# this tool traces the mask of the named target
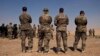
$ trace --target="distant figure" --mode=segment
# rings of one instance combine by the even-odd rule
[[[38,25],[37,36],[39,38],[43,37],[41,36],[41,32],[40,25]]]
[[[18,38],[22,37],[21,36],[21,25],[19,23],[18,27],[18,31],[17,29],[18,34]]]
[[[91,38],[92,34],[92,29],[90,29],[89,31],[89,35]]]
[[[8,33],[8,38],[11,39],[13,38],[13,28],[12,23],[9,23],[8,27],[7,25]]]
[[[1,25],[0,27],[0,38],[1,36]]]
[[[1,29],[1,37],[4,38],[5,36],[5,24],[2,24]]]
[[[75,24],[77,27],[76,26],[75,37],[75,41],[73,47],[74,47],[74,51],[78,50],[77,49],[77,46],[80,39],[82,40],[82,49],[81,47],[82,52],[84,52],[86,44],[87,34],[86,35],[87,29],[87,19],[85,15],[85,12],[84,11],[80,11],[80,15],[75,18]]]
[[[7,26],[9,25],[6,25],[5,28],[5,37],[9,36],[8,35],[8,31]]]
[[[50,26],[52,21],[52,17],[50,16],[49,16],[48,12],[49,14],[49,10],[46,8],[44,8],[43,13],[43,15],[39,17],[39,22],[40,26],[39,24],[40,32],[39,31],[40,35],[38,45],[38,51],[36,52],[39,52],[43,51],[44,53],[48,53],[49,49],[49,44],[51,37],[51,30]],[[44,48],[44,50],[42,50],[42,45]],[[43,44],[44,44],[44,45],[43,46]]]
[[[28,14],[27,13],[27,7],[23,7],[22,10],[23,11],[21,15],[19,17],[20,22],[21,26],[20,25],[21,31],[21,40],[22,52],[26,52],[26,44],[25,46],[26,42],[27,41],[25,41],[27,37],[28,39],[28,51],[31,52],[33,47],[33,33],[31,23],[32,23],[32,19],[30,15]]]
[[[17,24],[14,24],[13,27],[13,37],[14,39],[17,38],[17,35],[18,31],[17,33],[18,27],[17,29]]]
[[[95,37],[95,30],[93,28],[93,37]]]
[[[53,25],[50,26],[51,30],[51,34],[52,38],[51,39],[55,38],[54,37],[53,34],[54,30]]]
[[[33,28],[33,36],[36,37],[36,25],[34,23]]]
[[[64,14],[64,9],[62,8],[59,9],[59,14],[55,17],[54,24],[56,27],[56,34],[57,48],[57,53],[61,51],[61,38],[63,42],[64,51],[66,54],[67,48],[68,50],[67,43],[67,34],[66,29],[67,31],[67,25],[69,24],[69,20],[67,15]]]

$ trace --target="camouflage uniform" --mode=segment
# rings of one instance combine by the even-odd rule
[[[19,18],[21,25],[20,27],[21,31],[21,42],[22,48],[22,52],[26,52],[26,46],[25,45],[26,41],[25,41],[28,36],[28,49],[31,50],[32,50],[33,44],[33,35],[32,28],[30,23],[32,23],[32,20],[30,15],[28,15],[25,11],[23,14],[19,16]]]
[[[50,32],[51,30],[51,38],[52,40],[54,36],[53,35],[54,29],[52,24],[50,28],[51,28]]]
[[[7,26],[8,34],[9,39],[12,39],[13,37],[13,30],[12,23]]]
[[[86,35],[87,30],[87,26],[86,28],[87,22],[87,18],[84,16],[80,16],[82,15],[79,16],[75,18],[75,23],[77,27],[76,26],[75,37],[75,41],[73,46],[75,51],[77,48],[78,43],[81,37],[82,43],[82,51],[84,51],[86,44],[85,44],[87,37],[87,33]]]
[[[1,29],[1,35],[4,39],[5,35],[5,24],[2,24]]]
[[[39,39],[41,36],[41,32],[40,25],[38,25],[37,36]]]
[[[57,47],[57,49],[58,53],[61,49],[61,45],[60,43],[61,41],[61,37],[63,41],[64,50],[66,53],[67,49],[67,31],[66,33],[68,22],[69,24],[69,20],[66,14],[65,16],[64,13],[59,13],[55,18],[54,23],[56,27],[57,25],[56,30],[56,35]]]
[[[92,29],[90,29],[89,31],[89,35],[91,38],[92,34]]]
[[[93,37],[95,37],[95,30],[93,28]]]
[[[17,33],[18,27],[17,29],[17,24],[14,24],[13,27],[13,37],[14,39],[17,38]]]
[[[34,23],[33,28],[33,36],[36,37],[36,27]]]
[[[39,21],[40,24],[38,28],[39,32],[39,37],[38,48],[38,52],[42,50],[42,47],[44,41],[44,52],[48,52],[49,50],[49,43],[51,36],[50,25],[52,21],[52,17],[48,15],[42,15],[44,16],[40,16]]]

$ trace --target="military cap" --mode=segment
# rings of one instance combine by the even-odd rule
[[[84,14],[86,13],[82,10],[81,9],[80,14]]]
[[[22,11],[27,11],[27,7],[23,6],[25,7],[22,7]]]
[[[48,8],[44,8],[43,11],[49,11]]]

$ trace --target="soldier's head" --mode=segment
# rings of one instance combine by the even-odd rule
[[[17,27],[17,24],[14,24],[14,27]]]
[[[11,21],[9,24],[12,25]]]
[[[85,13],[82,9],[80,12],[80,15],[84,16],[85,14]]]
[[[49,11],[48,8],[44,8],[43,10],[44,14],[48,14]]]
[[[64,11],[63,7],[62,9],[61,7],[59,10],[59,13],[63,13]]]
[[[25,7],[22,7],[22,11],[25,12],[27,11],[27,7],[23,6]]]
[[[3,22],[2,26],[6,25],[4,24]]]

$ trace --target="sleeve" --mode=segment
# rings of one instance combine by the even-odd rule
[[[42,17],[40,15],[39,20],[39,24],[43,23],[41,21],[41,19]]]
[[[52,17],[50,16],[49,15],[50,19],[49,24],[53,23],[52,22]]]
[[[69,24],[69,20],[67,15],[66,17],[66,22],[67,26]]]
[[[57,15],[54,20],[54,25],[57,26]]]
[[[19,16],[19,20],[21,24],[21,16]]]
[[[77,18],[76,16],[74,23],[75,21],[75,25],[77,25]]]
[[[32,23],[32,19],[30,15],[29,16],[29,21],[27,22]]]
[[[85,25],[87,25],[88,21],[87,23],[87,18],[85,16]]]

